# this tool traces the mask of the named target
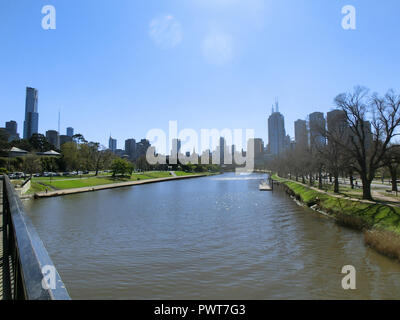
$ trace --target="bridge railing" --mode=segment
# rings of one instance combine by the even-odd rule
[[[22,300],[69,300],[70,297],[56,269],[32,223],[26,214],[20,199],[16,193],[7,175],[3,175],[3,252],[4,256],[3,271],[3,283],[4,297],[9,299]]]

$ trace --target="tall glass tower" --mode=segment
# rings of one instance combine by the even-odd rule
[[[272,113],[268,120],[268,129],[269,145],[270,153],[275,156],[282,154],[285,149],[285,142],[286,134],[284,121],[284,117],[279,111],[279,106],[276,102],[276,110],[272,109]]]
[[[38,92],[35,88],[26,87],[26,96],[25,115],[23,139],[29,139],[33,134],[38,133],[38,123],[39,119],[38,108]]]

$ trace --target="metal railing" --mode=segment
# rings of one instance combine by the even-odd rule
[[[3,295],[5,299],[26,300],[70,300],[70,297],[50,257],[34,227],[24,211],[23,205],[7,175],[3,175],[3,187],[3,253],[4,257],[3,270]]]

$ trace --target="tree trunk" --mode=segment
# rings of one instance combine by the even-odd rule
[[[302,183],[305,184],[306,184],[305,177],[306,176],[302,175]]]
[[[334,193],[338,194],[339,192],[339,179],[338,175],[335,175],[334,178]]]
[[[360,177],[362,178],[363,188],[363,199],[366,200],[373,200],[371,192],[371,184],[372,180],[369,180],[365,177]]]
[[[397,192],[398,191],[397,182],[397,167],[393,166],[390,169],[391,178],[392,182],[392,190],[393,192]]]
[[[350,174],[350,181],[351,189],[354,189],[355,188],[354,183],[354,178],[352,174]]]
[[[320,169],[318,177],[319,185],[319,189],[321,190],[323,189],[322,174],[321,170]]]

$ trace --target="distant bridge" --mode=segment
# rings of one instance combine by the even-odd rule
[[[7,175],[2,175],[0,179],[0,300],[70,300],[70,297],[58,273],[34,227],[25,212],[21,201]]]

